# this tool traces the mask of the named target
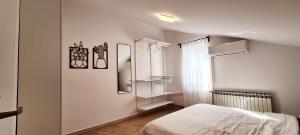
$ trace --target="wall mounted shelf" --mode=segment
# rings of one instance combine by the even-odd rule
[[[151,76],[154,77],[173,77],[173,75],[162,75],[160,76]]]
[[[179,92],[175,91],[165,91],[167,92],[162,92],[149,94],[137,95],[137,98],[147,99],[150,98],[157,97],[161,96],[170,95],[182,94],[182,92],[178,91]]]
[[[149,82],[162,81],[157,79],[155,80],[151,79],[153,80],[135,80],[134,82],[138,83]]]
[[[159,102],[155,102],[151,104],[146,105],[137,107],[138,110],[142,111],[146,111],[157,108],[163,106],[173,103],[173,101],[163,101]]]
[[[174,76],[172,75],[163,75],[159,76],[151,76],[152,79],[170,79]]]

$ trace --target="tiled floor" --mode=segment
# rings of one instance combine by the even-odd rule
[[[141,128],[149,122],[157,118],[161,117],[165,115],[173,112],[178,110],[180,109],[170,108],[165,108],[157,110],[150,112],[139,117],[134,118],[120,122],[115,124],[90,131],[83,134],[80,135],[138,135]]]

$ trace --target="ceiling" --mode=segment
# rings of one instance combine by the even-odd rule
[[[190,33],[210,35],[220,35],[243,38],[268,42],[283,45],[300,46],[300,0],[85,0],[85,2],[98,6],[116,14],[146,22],[147,23],[156,25],[164,29]],[[179,18],[179,22],[171,23],[159,21],[154,15],[156,13],[162,13],[174,16]]]

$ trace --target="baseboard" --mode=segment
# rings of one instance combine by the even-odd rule
[[[67,135],[80,135],[87,132],[100,128],[114,124],[130,119],[145,115],[149,114],[150,113],[154,113],[152,112],[158,111],[163,108],[165,107],[160,107],[155,109],[154,109],[150,111],[143,112],[139,112],[136,114],[131,115],[123,118],[111,121],[103,124],[88,128],[82,130],[76,131],[72,133],[64,134]],[[169,108],[178,110],[183,108],[185,107],[173,104],[167,105],[168,109]]]

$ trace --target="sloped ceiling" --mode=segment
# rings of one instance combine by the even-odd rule
[[[104,9],[110,12],[158,26],[164,29],[190,33],[210,35],[220,35],[243,38],[268,42],[283,45],[300,46],[300,0],[75,0]],[[163,13],[178,17],[180,20],[174,23],[169,23],[160,21],[153,15],[156,13]]]

